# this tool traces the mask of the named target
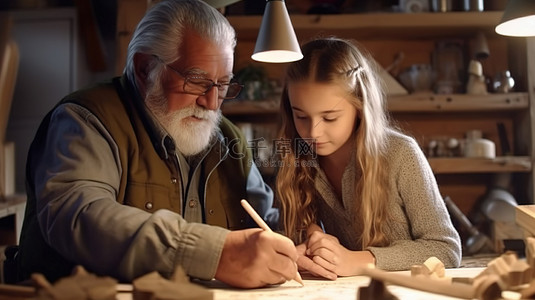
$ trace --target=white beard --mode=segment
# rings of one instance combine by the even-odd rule
[[[175,141],[178,149],[183,155],[188,156],[196,155],[208,147],[212,138],[215,134],[221,119],[221,110],[214,111],[203,109],[195,104],[180,110],[168,113],[160,120],[166,129]],[[192,116],[203,120],[187,120]]]
[[[164,96],[159,94],[153,86],[148,92],[145,102],[148,107],[174,140],[179,151],[185,156],[190,156],[198,154],[207,148],[210,144],[210,142],[215,135],[222,116],[220,110],[207,110],[195,104],[176,111],[169,112],[167,108],[167,100]],[[193,116],[197,119],[188,119]]]

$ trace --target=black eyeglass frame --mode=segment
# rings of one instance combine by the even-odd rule
[[[168,64],[165,64],[159,57],[155,57],[162,63],[166,65],[165,66],[184,79],[184,83],[183,87],[184,93],[199,96],[205,96],[214,86],[217,87],[219,99],[228,100],[234,99],[238,97],[243,89],[244,85],[237,82],[217,83],[210,79],[201,76],[189,75],[185,75],[173,67]],[[223,87],[226,87],[226,93],[223,97],[220,92]],[[235,91],[231,96],[228,96],[229,91]],[[196,89],[192,92],[191,88]]]

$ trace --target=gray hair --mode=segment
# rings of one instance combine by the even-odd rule
[[[181,57],[178,52],[178,47],[181,45],[184,34],[187,30],[192,30],[207,39],[221,46],[236,48],[236,40],[235,31],[228,21],[220,12],[203,1],[199,0],[164,0],[152,6],[139,23],[128,46],[126,66],[123,72],[132,79],[134,78],[134,53],[143,53],[157,56],[162,61],[166,64],[172,63]]]

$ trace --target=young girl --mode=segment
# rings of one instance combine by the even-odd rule
[[[301,256],[298,262],[300,269],[334,280],[337,276],[356,276],[358,267],[373,263],[383,270],[406,270],[415,264],[421,264],[434,255],[448,267],[458,267],[461,256],[460,238],[452,223],[440,193],[433,173],[423,153],[414,139],[401,133],[390,125],[385,110],[385,99],[377,71],[370,56],[354,42],[335,38],[322,38],[306,43],[302,48],[304,58],[288,66],[281,106],[283,118],[281,139],[291,141],[291,152],[281,156],[283,161],[277,177],[277,190],[285,233],[297,244]]]

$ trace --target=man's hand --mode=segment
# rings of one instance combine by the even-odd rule
[[[298,254],[292,241],[283,235],[258,229],[247,229],[245,230],[233,231],[228,234],[225,241],[222,253],[216,273],[215,278],[223,282],[236,287],[247,288],[253,288],[260,287],[272,284],[279,284],[296,277]]]

